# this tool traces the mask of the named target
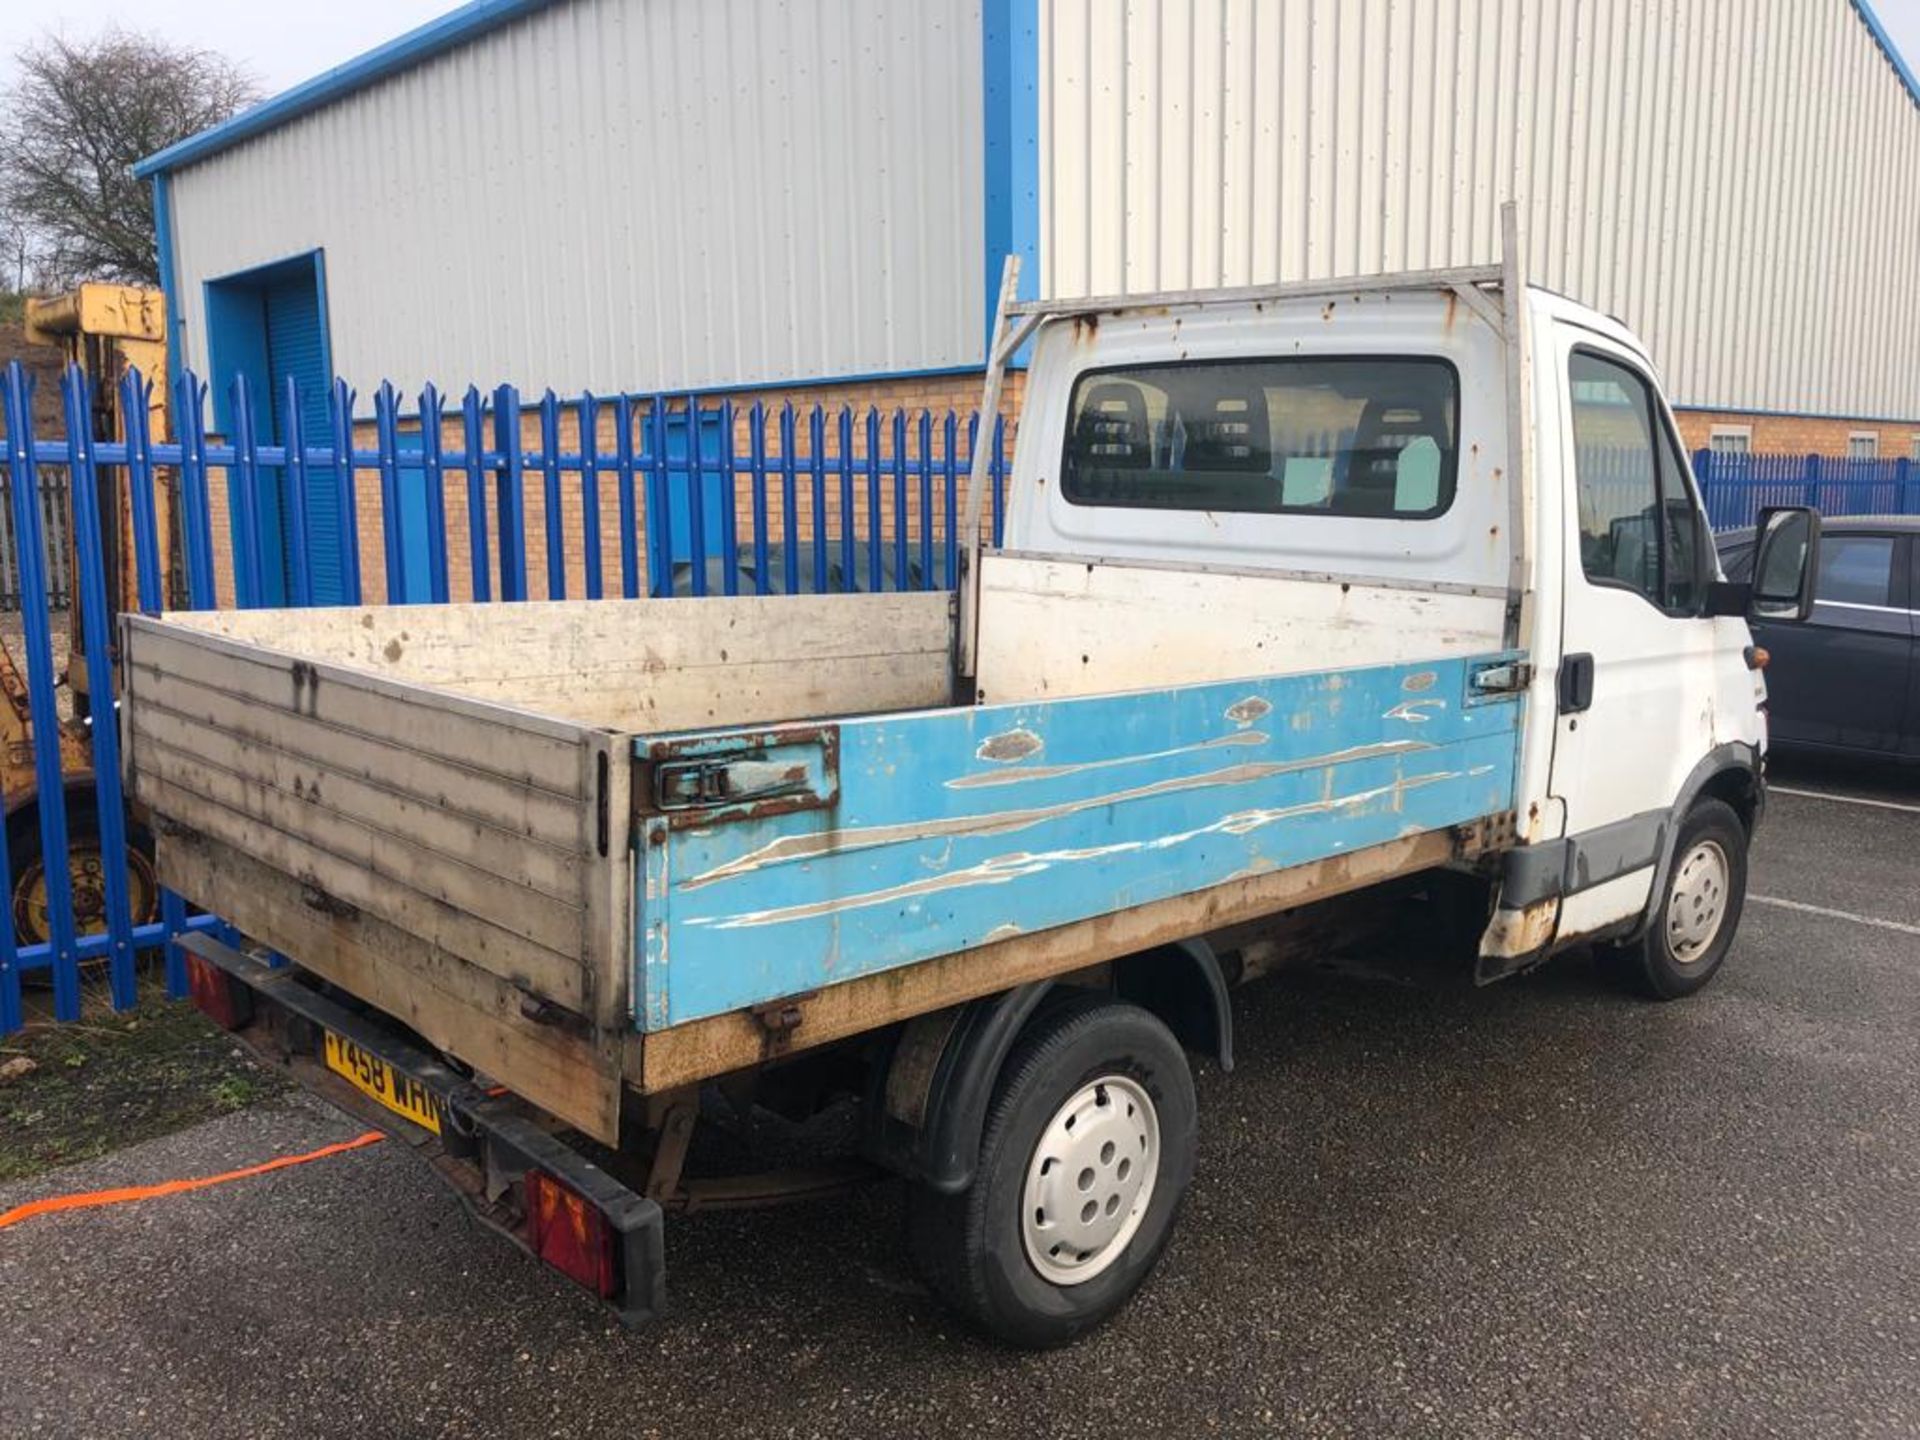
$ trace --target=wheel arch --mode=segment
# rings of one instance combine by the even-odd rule
[[[1081,988],[1044,979],[915,1019],[900,1030],[883,1063],[875,1067],[877,1082],[870,1090],[865,1150],[870,1158],[942,1193],[958,1194],[972,1183],[988,1110],[999,1076],[1024,1026],[1051,996]],[[1114,997],[1139,1006],[1163,1021],[1185,1051],[1206,1056],[1228,1071],[1233,1065],[1231,1007],[1225,977],[1216,955],[1204,940],[1192,939],[1127,956],[1112,963],[1109,988]]]
[[[1761,757],[1756,748],[1740,741],[1717,746],[1698,762],[1682,786],[1671,809],[1671,822],[1666,825],[1647,903],[1637,924],[1629,932],[1627,939],[1639,939],[1653,923],[1666,894],[1685,817],[1702,798],[1723,800],[1737,814],[1750,841],[1765,813],[1765,791]]]

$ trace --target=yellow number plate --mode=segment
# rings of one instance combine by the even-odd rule
[[[417,1081],[396,1071],[385,1062],[351,1041],[330,1032],[324,1032],[324,1057],[329,1068],[344,1077],[358,1089],[392,1111],[438,1136],[441,1129],[437,1106],[430,1092]]]

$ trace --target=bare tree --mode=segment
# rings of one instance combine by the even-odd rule
[[[252,75],[222,55],[170,45],[162,39],[111,28],[91,40],[73,41],[53,34],[27,45],[15,56],[20,78],[0,102],[0,201],[25,233],[29,264],[42,284],[63,285],[84,277],[157,284],[158,262],[150,187],[130,173],[134,162],[231,116],[257,98]]]

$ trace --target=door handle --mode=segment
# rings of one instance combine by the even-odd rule
[[[1594,655],[1582,652],[1563,656],[1557,683],[1558,710],[1561,715],[1579,714],[1589,709],[1592,702],[1595,672]]]

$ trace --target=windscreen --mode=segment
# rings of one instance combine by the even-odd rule
[[[1443,514],[1453,499],[1457,465],[1458,377],[1450,363],[1432,358],[1317,357],[1171,363],[1095,370],[1078,377],[1072,394],[1062,471],[1062,491],[1071,503],[1093,506],[1420,519]]]

